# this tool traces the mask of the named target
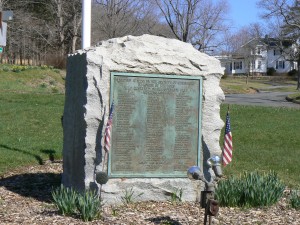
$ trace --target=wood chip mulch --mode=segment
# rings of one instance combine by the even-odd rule
[[[147,202],[140,202],[127,205],[113,206],[104,206],[101,218],[90,222],[84,222],[79,218],[60,216],[51,199],[51,189],[60,185],[62,166],[62,162],[54,162],[39,166],[26,167],[21,170],[8,173],[1,177],[0,182],[0,224],[39,224],[37,225],[46,224],[101,224],[106,225],[117,224],[132,225],[155,224],[192,225],[203,224],[204,216],[204,210],[195,203]],[[279,203],[271,207],[265,208],[245,209],[220,207],[218,216],[213,217],[212,224],[227,225],[247,224],[268,225],[300,225],[300,212],[290,208],[287,201],[287,193]]]

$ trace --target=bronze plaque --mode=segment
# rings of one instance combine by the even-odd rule
[[[187,170],[190,166],[199,165],[201,144],[200,138],[201,124],[201,114],[202,80],[201,76],[182,76],[124,73],[113,72],[111,78],[111,101],[114,100],[114,110],[112,130],[111,146],[108,171],[110,177],[186,177]]]

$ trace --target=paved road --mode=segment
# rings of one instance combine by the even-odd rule
[[[291,92],[258,92],[260,93],[252,94],[227,94],[225,97],[225,103],[231,104],[250,105],[267,106],[280,107],[284,107],[295,108],[300,109],[300,104],[297,104],[286,101],[285,97],[289,94],[291,94]]]

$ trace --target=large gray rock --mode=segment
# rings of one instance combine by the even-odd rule
[[[148,35],[138,36],[128,36],[101,42],[97,46],[82,50],[68,57],[66,84],[66,96],[64,113],[63,180],[63,184],[81,190],[92,188],[99,189],[99,185],[95,181],[95,171],[102,170],[103,155],[102,151],[104,131],[109,109],[110,83],[110,72],[114,71],[153,74],[162,74],[203,76],[202,125],[202,153],[201,158],[204,162],[213,154],[221,155],[221,150],[219,144],[220,133],[224,124],[220,117],[220,105],[224,98],[224,94],[219,84],[223,71],[218,60],[196,50],[189,44],[171,39]],[[170,194],[182,189],[183,193],[183,200],[192,201],[198,199],[201,183],[194,182],[184,178],[179,179],[153,178],[140,178],[138,179],[110,179],[108,183],[102,186],[104,201],[110,204],[116,204],[120,202],[125,190],[133,189],[134,193],[144,193],[138,200],[163,200],[168,199]],[[206,163],[202,163],[205,176],[210,179],[210,171]]]

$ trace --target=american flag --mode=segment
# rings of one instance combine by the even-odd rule
[[[112,126],[113,116],[114,104],[113,101],[111,105],[109,117],[106,125],[105,134],[104,145],[104,149],[107,153],[109,151],[111,146],[110,144],[111,134]]]
[[[228,110],[226,117],[226,125],[224,139],[223,159],[223,166],[225,166],[231,162],[232,158],[232,153],[233,149],[232,144],[232,135],[230,125],[230,121],[229,112]]]

